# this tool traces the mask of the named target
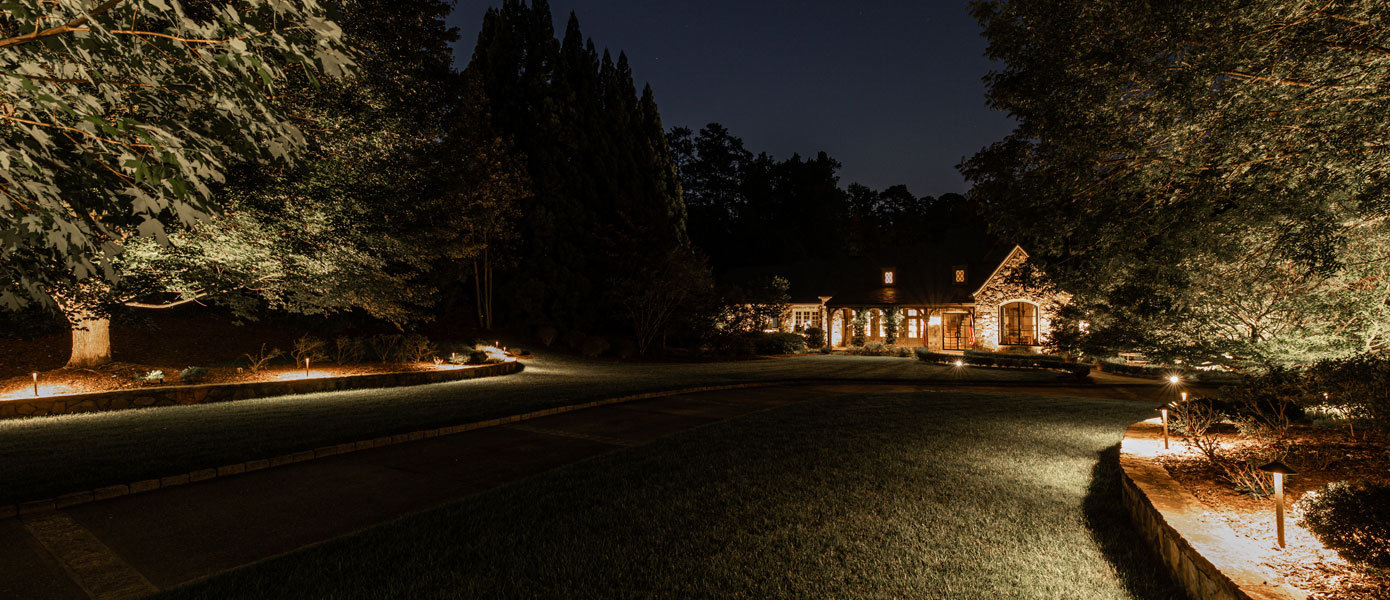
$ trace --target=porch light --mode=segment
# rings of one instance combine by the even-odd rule
[[[1298,472],[1280,461],[1276,460],[1257,468],[1261,471],[1271,473],[1274,487],[1276,518],[1277,542],[1281,549],[1285,547],[1284,520],[1283,479],[1285,475],[1294,476]]]

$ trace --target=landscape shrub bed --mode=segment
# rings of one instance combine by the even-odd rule
[[[934,352],[924,348],[917,348],[916,353],[917,358],[925,362],[940,364],[955,364],[958,360],[969,366],[1024,368],[1036,368],[1062,370],[1075,377],[1087,377],[1090,372],[1090,366],[1083,363],[1070,362],[1060,357],[1041,355],[1025,355],[968,351],[961,355],[956,355]]]

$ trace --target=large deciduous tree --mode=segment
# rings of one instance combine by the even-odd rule
[[[1019,120],[1015,132],[962,164],[976,198],[986,202],[996,233],[1024,244],[1065,289],[1076,293],[1077,317],[1091,320],[1090,334],[1070,337],[1077,347],[1103,351],[1129,347],[1171,356],[1197,350],[1284,363],[1386,347],[1390,244],[1385,219],[1390,209],[1390,93],[1390,26],[1377,2],[1348,1],[1072,2],[1049,0],[978,0],[971,5],[989,43],[988,55],[1003,66],[987,78],[989,103]]]
[[[9,306],[47,298],[52,288],[98,277],[115,280],[112,262],[129,236],[163,238],[166,228],[191,225],[216,208],[211,190],[223,180],[228,163],[243,157],[288,159],[304,141],[301,132],[271,101],[290,66],[336,75],[348,64],[339,41],[340,31],[314,0],[217,2],[180,2],[176,0],[60,0],[40,3],[9,3],[0,9],[0,253],[0,301]]]

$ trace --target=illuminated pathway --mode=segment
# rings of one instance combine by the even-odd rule
[[[140,596],[453,501],[569,463],[728,418],[824,396],[861,392],[890,393],[940,390],[928,384],[827,383],[811,385],[789,385],[687,394],[577,411],[518,423],[365,451],[79,506],[31,518],[0,520],[0,598],[127,598]],[[1034,393],[1149,400],[1151,387],[995,388],[972,385],[971,392]]]

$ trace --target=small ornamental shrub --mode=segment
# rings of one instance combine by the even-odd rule
[[[813,349],[820,348],[825,344],[823,329],[817,327],[809,327],[804,332],[806,346]]]
[[[244,357],[248,362],[248,368],[252,373],[256,373],[262,370],[273,360],[284,354],[279,348],[273,348],[267,349],[266,344],[262,344],[260,351],[255,354],[245,354]]]
[[[557,337],[559,332],[553,327],[547,326],[543,326],[538,329],[536,334],[538,338],[545,347],[550,347]]]
[[[314,362],[318,362],[328,359],[325,350],[325,342],[321,339],[307,334],[295,340],[292,347],[291,354],[296,365],[302,366],[306,358]]]
[[[485,352],[480,350],[475,350],[467,352],[467,357],[466,364],[473,365],[479,365],[488,363],[489,359],[489,355]]]
[[[436,352],[435,347],[426,336],[418,334],[413,334],[403,337],[395,354],[396,360],[400,362],[424,362]]]
[[[917,358],[925,362],[941,364],[950,364],[955,362],[959,357],[952,355],[942,353],[934,352],[925,347],[917,347],[915,353]]]
[[[849,348],[850,354],[865,356],[889,356],[896,355],[897,351],[895,347],[887,345],[881,342],[870,342],[862,346]]]
[[[392,362],[396,357],[397,348],[401,343],[403,336],[396,334],[377,334],[368,339],[368,345],[379,362]]]
[[[358,339],[345,336],[340,336],[335,338],[334,349],[334,361],[340,364],[357,362],[362,359],[364,352],[364,346],[362,341]]]
[[[853,346],[864,346],[866,341],[866,332],[869,312],[861,310],[856,315],[852,322],[852,333],[850,343]]]
[[[611,345],[608,341],[599,336],[589,336],[585,338],[580,347],[580,351],[583,356],[590,358],[597,358],[610,349]]]
[[[819,350],[820,354],[828,355],[833,353],[832,349],[828,346],[822,346]]]
[[[161,383],[166,378],[162,370],[153,370],[140,377],[140,381],[148,383]]]
[[[905,346],[897,346],[897,356],[904,358],[908,358],[912,356],[912,350]]]
[[[579,352],[588,336],[582,332],[573,330],[565,333],[562,337],[562,341],[565,346],[572,351]]]
[[[1326,546],[1339,552],[1344,558],[1390,570],[1390,482],[1367,482],[1356,484],[1348,482],[1334,482],[1317,491],[1306,494],[1297,504],[1297,509],[1303,511],[1299,523],[1305,527]]]
[[[1365,426],[1379,430],[1383,434],[1390,434],[1390,357],[1379,355],[1365,355],[1343,360],[1321,362],[1308,370],[1310,387],[1319,392],[1327,392],[1327,396],[1316,398],[1318,403],[1325,403],[1340,409],[1343,414]]]
[[[210,374],[208,368],[191,366],[182,370],[179,375],[179,380],[191,383],[203,380]]]

